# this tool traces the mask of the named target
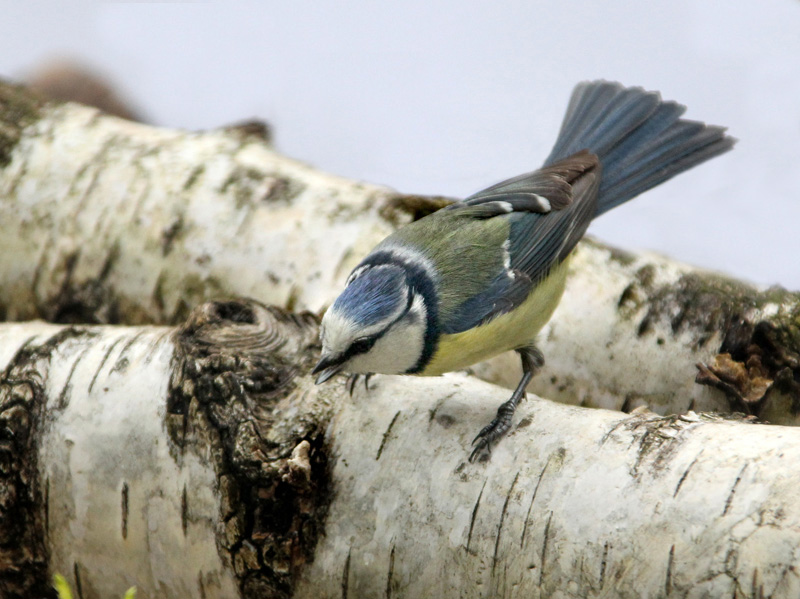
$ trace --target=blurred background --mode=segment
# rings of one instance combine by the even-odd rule
[[[163,126],[205,130],[256,116],[270,123],[278,150],[328,171],[393,187],[403,192],[465,196],[499,180],[537,167],[549,152],[574,83],[599,77],[656,90],[689,106],[688,117],[726,126],[740,141],[734,151],[681,176],[595,221],[589,233],[622,248],[652,249],[690,263],[726,272],[758,283],[800,289],[800,168],[800,2],[796,0],[655,0],[484,2],[369,2],[81,3],[1,2],[0,77],[35,79],[56,59],[76,61],[106,78],[140,119]]]

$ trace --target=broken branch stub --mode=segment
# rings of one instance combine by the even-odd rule
[[[327,450],[323,431],[332,407],[315,399],[315,393],[309,393],[307,375],[319,350],[317,342],[318,320],[308,312],[297,315],[253,302],[232,301],[206,304],[195,310],[176,336],[177,362],[166,407],[171,439],[182,453],[187,445],[187,430],[202,431],[201,438],[214,438],[214,464],[219,482],[220,522],[224,531],[218,540],[237,577],[243,597],[290,597],[294,576],[313,555],[313,551],[323,527],[328,500]]]

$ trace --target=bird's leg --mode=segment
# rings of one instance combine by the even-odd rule
[[[490,424],[483,428],[473,441],[474,448],[469,459],[472,463],[485,449],[488,454],[491,449],[491,444],[510,429],[513,415],[520,401],[525,395],[525,389],[535,373],[544,365],[544,358],[540,350],[533,346],[516,349],[521,359],[523,372],[521,380],[509,400],[505,402],[498,408],[496,416]]]
[[[350,396],[352,396],[356,385],[359,379],[363,376],[364,378],[364,385],[366,390],[369,390],[369,381],[373,374],[373,373],[362,374],[358,373],[349,374],[346,381],[346,388]]]

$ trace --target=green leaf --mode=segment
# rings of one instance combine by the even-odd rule
[[[59,599],[71,599],[73,598],[71,590],[69,584],[65,578],[61,575],[56,573],[53,578],[53,585],[58,595]]]
[[[136,592],[136,588],[135,586],[128,589],[125,594],[124,599],[135,599]]]

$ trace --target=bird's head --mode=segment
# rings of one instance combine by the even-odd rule
[[[414,293],[408,282],[406,269],[402,265],[383,264],[372,266],[361,266],[352,273],[345,289],[326,312],[321,323],[322,354],[319,362],[311,373],[318,375],[315,383],[320,384],[339,372],[398,374],[406,372],[416,365],[423,353],[426,328],[426,307],[422,296]]]

